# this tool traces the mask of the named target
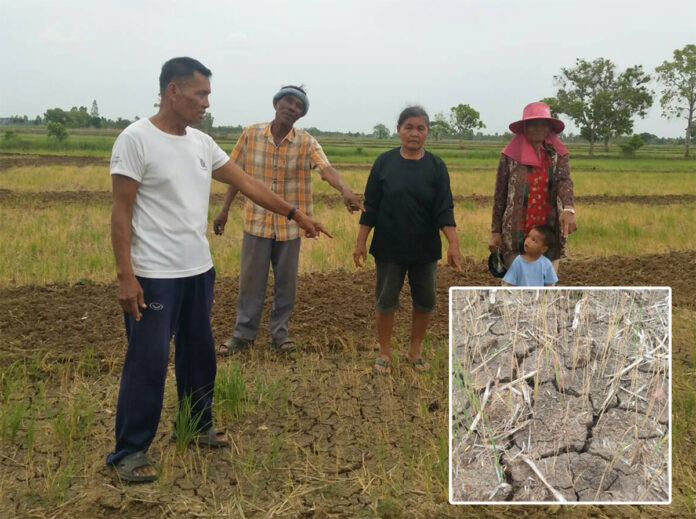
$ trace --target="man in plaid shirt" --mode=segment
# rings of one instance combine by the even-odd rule
[[[291,219],[297,209],[307,214],[312,215],[311,169],[319,168],[322,178],[341,194],[348,211],[364,210],[360,197],[352,192],[328,161],[319,143],[308,133],[293,127],[294,123],[308,112],[309,105],[308,98],[302,87],[285,86],[272,98],[276,116],[272,122],[251,125],[244,130],[230,156],[237,165],[294,206],[286,218],[271,212],[246,199],[244,231],[241,255],[241,270],[235,330],[232,337],[225,343],[224,353],[232,353],[246,349],[252,345],[258,331],[268,278],[269,266],[273,267],[275,284],[273,307],[270,316],[271,345],[276,351],[285,352],[296,348],[288,333],[288,323],[294,307],[300,246],[300,228]],[[238,190],[231,185],[227,192],[224,205],[214,220],[214,232],[219,235],[223,233],[230,206]]]

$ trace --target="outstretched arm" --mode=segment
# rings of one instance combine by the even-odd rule
[[[337,170],[330,166],[328,166],[321,169],[321,173],[322,179],[326,181],[335,189],[341,193],[345,205],[349,212],[352,213],[359,208],[362,212],[365,210],[359,195],[356,195],[345,183]]]
[[[321,232],[329,237],[333,237],[320,223],[294,208],[286,201],[273,192],[263,184],[245,173],[234,161],[230,160],[221,167],[213,171],[212,175],[214,179],[228,184],[236,189],[260,206],[284,216],[290,215],[291,210],[295,209],[292,217],[305,232],[306,237],[318,237]]]

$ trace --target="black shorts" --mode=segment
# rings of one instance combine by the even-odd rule
[[[377,279],[376,284],[376,310],[381,313],[391,313],[399,308],[399,294],[403,285],[406,273],[408,273],[408,277],[413,305],[416,310],[425,313],[432,312],[435,306],[436,292],[436,273],[437,261],[423,264],[406,265],[384,262],[376,260]]]

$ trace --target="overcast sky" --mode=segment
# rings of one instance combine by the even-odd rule
[[[664,0],[644,9],[638,1],[439,1],[353,0],[349,2],[313,1],[174,1],[122,0],[107,2],[92,0],[0,0],[0,117],[25,114],[32,118],[52,107],[90,106],[96,98],[101,115],[111,118],[153,115],[161,64],[172,56],[188,55],[200,60],[213,71],[211,109],[216,124],[248,124],[272,119],[272,96],[282,84],[306,84],[310,101],[310,112],[297,125],[331,130],[371,132],[377,122],[394,128],[399,111],[408,104],[421,103],[431,115],[465,102],[479,111],[489,133],[506,131],[508,123],[520,118],[524,104],[556,93],[553,77],[564,67],[572,67],[576,59],[609,58],[621,69],[640,63],[649,74],[676,50],[696,41],[696,9],[694,0]],[[662,119],[657,95],[646,120],[636,120],[635,131],[682,137],[686,122]]]

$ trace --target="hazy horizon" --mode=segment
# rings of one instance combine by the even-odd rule
[[[2,0],[0,63],[6,78],[0,86],[0,117],[27,115],[31,119],[54,107],[90,106],[96,99],[101,114],[109,119],[147,117],[156,112],[157,80],[162,63],[173,56],[188,55],[200,60],[213,71],[210,111],[217,125],[245,125],[273,118],[272,96],[282,84],[306,84],[310,103],[309,114],[296,124],[331,131],[370,133],[379,122],[393,131],[399,111],[409,104],[421,104],[432,116],[462,102],[478,110],[489,134],[506,132],[509,123],[520,118],[524,104],[556,94],[553,76],[574,65],[576,58],[592,60],[600,56],[612,60],[620,71],[639,63],[649,75],[677,49],[693,42],[693,17],[674,14],[694,12],[692,2],[669,0],[654,11],[640,10],[630,1],[570,3],[535,0],[524,3],[505,1],[492,3],[438,2],[424,8],[420,2],[385,0],[344,3],[302,1],[292,4],[276,1],[236,4],[214,1],[203,4],[173,4],[159,0],[141,3],[129,0],[98,10],[92,2],[73,0],[48,4],[35,0],[19,3]],[[683,137],[686,121],[661,118],[659,87],[653,80],[654,102],[645,119],[635,119],[634,133],[648,132],[663,137]],[[579,131],[564,115],[568,133]]]

